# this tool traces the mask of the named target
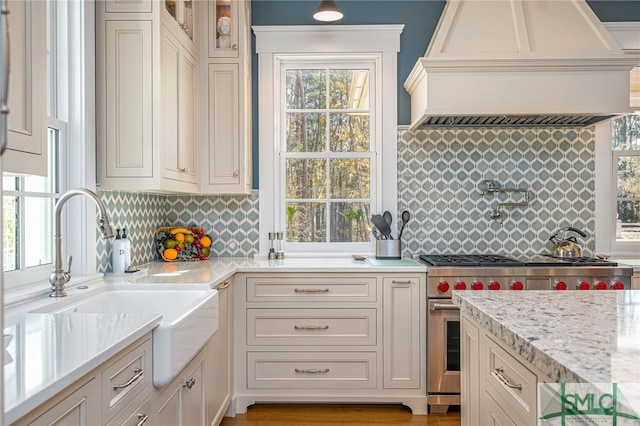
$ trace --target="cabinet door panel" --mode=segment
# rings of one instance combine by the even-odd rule
[[[204,378],[204,367],[202,361],[191,373],[186,380],[191,382],[190,386],[183,387],[182,408],[182,421],[181,425],[186,426],[205,426],[205,421]]]
[[[11,68],[8,95],[8,148],[4,155],[4,171],[11,172],[47,175],[47,117],[46,106],[47,102],[46,33],[46,2],[38,1],[9,1],[8,5],[9,11]]]
[[[180,410],[181,388],[174,388],[172,393],[165,401],[163,405],[158,409],[156,423],[161,426],[173,426],[180,425]]]
[[[384,388],[420,388],[420,368],[421,364],[420,335],[421,331],[420,312],[420,278],[413,277],[397,279],[391,278],[384,278],[383,282],[384,342]]]
[[[32,422],[26,423],[30,426],[89,426],[95,424],[96,420],[95,416],[100,414],[100,397],[99,384],[97,380],[91,379],[90,381],[60,401],[55,403],[55,405],[37,418]]]
[[[196,135],[197,123],[197,119],[196,107],[198,100],[197,87],[198,69],[197,62],[192,56],[185,52],[180,58],[179,95],[180,108],[178,117],[179,125],[178,167],[182,176],[181,180],[185,180],[193,182],[197,182],[197,168],[196,147],[197,139]]]
[[[152,25],[150,21],[106,21],[106,56],[105,61],[106,73],[103,91],[106,101],[106,124],[104,130],[106,157],[106,177],[152,177],[152,155],[153,151],[152,110],[153,106],[152,91]]]
[[[197,77],[197,61],[185,51],[179,41],[169,29],[163,25],[162,49],[162,99],[163,111],[162,136],[164,143],[164,156],[163,177],[188,182],[197,182],[196,155],[196,136],[195,131],[196,127]]]
[[[171,34],[167,28],[163,25],[162,29],[163,33],[162,42],[162,105],[163,111],[162,136],[164,143],[164,175],[167,177],[178,178],[179,158],[178,159],[179,131],[178,118],[180,113],[179,94],[179,89],[180,45],[177,39]]]
[[[219,185],[240,184],[240,158],[238,138],[239,120],[239,83],[238,78],[239,68],[238,64],[210,64],[208,76],[209,134],[208,183],[214,185]]]

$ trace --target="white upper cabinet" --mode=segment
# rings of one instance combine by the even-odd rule
[[[195,30],[192,17],[200,2],[179,1],[175,3],[150,1],[128,2],[110,0],[97,2],[97,71],[98,184],[103,189],[198,193],[199,130],[198,125],[198,51],[192,37]]]
[[[252,175],[251,88],[250,1],[238,0],[217,0],[207,2],[208,12],[202,14],[202,27],[209,30],[201,35],[202,44],[208,46],[208,57],[201,60],[201,70],[202,82],[206,85],[201,102],[201,109],[207,113],[201,124],[202,143],[200,192],[216,194],[229,193],[252,193]]]
[[[8,95],[8,148],[3,157],[3,171],[8,172],[47,175],[47,83],[46,12],[46,2],[33,0],[14,0],[8,2],[9,13],[8,18],[10,29],[10,78]]]

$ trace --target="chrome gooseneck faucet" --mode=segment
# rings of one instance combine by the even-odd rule
[[[63,271],[62,258],[61,214],[63,206],[67,200],[76,195],[84,195],[94,200],[100,212],[100,217],[98,220],[103,238],[112,238],[114,234],[107,215],[106,207],[103,202],[96,193],[87,189],[78,188],[70,190],[64,193],[59,199],[56,205],[55,212],[55,224],[54,245],[55,249],[53,270],[49,278],[51,289],[50,297],[62,297],[66,296],[65,285],[70,279],[70,274],[72,259],[70,255],[68,259],[67,271]]]

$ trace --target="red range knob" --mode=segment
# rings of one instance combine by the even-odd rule
[[[476,281],[474,283],[473,281],[472,288],[474,290],[481,290],[483,289],[483,285],[482,282]]]
[[[440,281],[438,285],[438,290],[443,293],[446,293],[449,289],[449,284],[445,281]]]
[[[608,288],[607,283],[600,281],[598,281],[595,286],[595,289],[598,290],[605,290]]]
[[[514,281],[511,286],[512,290],[523,290],[524,288],[524,287],[523,283],[519,281]]]
[[[577,289],[580,290],[588,290],[590,289],[590,285],[588,282],[582,281],[577,285]]]
[[[567,284],[564,282],[560,281],[555,284],[555,289],[558,290],[567,290]]]
[[[500,283],[496,281],[492,281],[489,285],[489,289],[492,290],[500,290]]]
[[[624,290],[625,287],[623,282],[619,281],[615,281],[611,286],[612,289],[617,290]]]
[[[460,281],[456,283],[454,287],[457,290],[466,290],[467,286],[465,282],[464,281]]]

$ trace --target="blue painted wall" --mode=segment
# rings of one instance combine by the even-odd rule
[[[401,49],[398,55],[398,125],[407,125],[410,121],[410,98],[402,86],[418,57],[423,56],[434,31],[445,4],[443,0],[338,0],[338,4],[345,14],[345,18],[335,25],[394,24],[405,24],[401,39]],[[252,25],[325,25],[313,20],[312,15],[320,0],[252,0]],[[588,2],[601,21],[640,21],[640,0],[593,0]],[[253,115],[253,177],[254,188],[258,188],[258,176],[257,81],[257,56],[254,52],[253,65]]]

